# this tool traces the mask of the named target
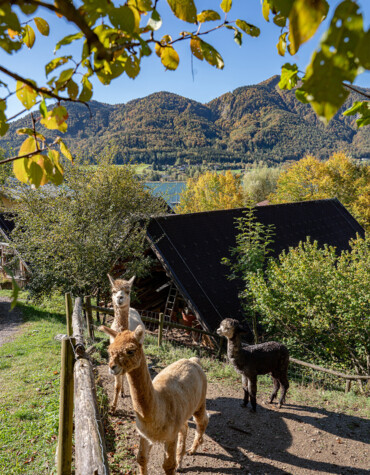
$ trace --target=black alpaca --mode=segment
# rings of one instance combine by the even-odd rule
[[[282,344],[273,341],[255,345],[246,345],[241,343],[241,334],[245,332],[238,321],[234,319],[228,318],[222,321],[217,331],[218,335],[227,337],[227,352],[229,361],[242,376],[242,380],[244,395],[242,406],[246,407],[250,398],[253,412],[256,412],[257,375],[270,373],[273,379],[274,389],[271,395],[270,404],[274,400],[281,385],[282,388],[281,395],[278,406],[280,408],[285,401],[285,398],[289,385],[287,374],[289,362],[289,353],[287,348]]]

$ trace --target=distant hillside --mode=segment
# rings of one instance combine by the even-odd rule
[[[63,138],[74,152],[79,152],[85,156],[93,156],[107,147],[117,146],[116,161],[120,163],[129,159],[149,163],[173,163],[178,159],[189,159],[194,162],[209,161],[223,162],[264,160],[270,163],[299,159],[309,153],[324,159],[335,151],[344,150],[356,158],[370,157],[370,127],[357,128],[354,117],[343,117],[339,112],[326,128],[319,120],[310,107],[296,100],[294,91],[281,91],[278,86],[278,75],[257,85],[241,87],[204,104],[167,92],[156,93],[141,99],[132,100],[126,104],[110,105],[92,101],[91,106],[92,118],[86,106],[69,103],[69,128]],[[0,139],[0,147],[18,147],[23,139],[14,133],[17,128],[30,125],[30,117],[26,117],[12,123],[7,135]],[[342,110],[346,109],[356,100],[362,100],[358,94],[351,93]],[[47,130],[47,135],[51,138],[59,134]]]

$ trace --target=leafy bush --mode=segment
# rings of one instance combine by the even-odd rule
[[[259,312],[269,334],[288,344],[294,355],[307,359],[329,363],[340,368],[354,370],[359,373],[368,374],[370,357],[369,350],[370,318],[370,241],[368,237],[364,239],[357,237],[351,244],[351,250],[343,252],[338,256],[333,247],[326,246],[319,248],[317,242],[312,243],[309,239],[297,247],[281,254],[277,260],[270,259],[265,273],[252,274],[248,282],[255,304],[255,310]]]

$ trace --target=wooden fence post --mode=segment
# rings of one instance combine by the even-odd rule
[[[162,342],[163,331],[164,319],[164,315],[165,314],[161,313],[159,315],[159,322],[158,339],[158,346],[161,346]]]
[[[74,363],[73,340],[65,336],[62,340],[61,363],[60,388],[59,429],[57,455],[57,475],[71,475],[72,453],[73,418],[73,396],[74,390],[73,371]]]
[[[65,300],[66,316],[67,330],[67,334],[68,336],[72,336],[73,332],[72,327],[72,319],[73,307],[71,293],[69,292],[65,294]]]
[[[100,299],[100,289],[98,289],[96,299],[96,306],[99,307]],[[100,315],[99,311],[96,311],[96,317],[99,324],[101,323],[100,320]]]
[[[351,387],[351,380],[348,380],[347,378],[346,383],[345,392],[346,394],[350,391]]]
[[[86,295],[84,299],[86,311],[87,327],[87,333],[88,337],[94,340],[94,336],[93,319],[91,305],[91,297]]]

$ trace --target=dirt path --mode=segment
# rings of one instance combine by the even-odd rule
[[[19,308],[15,308],[10,312],[10,305],[11,299],[6,297],[0,297],[0,346],[7,342],[12,340],[15,336],[18,331],[20,326],[22,322],[22,316]]]
[[[241,387],[229,387],[218,384],[209,384],[207,396],[207,408],[210,415],[210,421],[206,433],[205,441],[196,456],[184,456],[182,473],[190,475],[201,474],[266,474],[270,475],[287,474],[301,475],[312,474],[370,474],[370,423],[366,419],[342,414],[319,408],[296,404],[288,397],[286,405],[279,411],[276,406],[264,403],[268,395],[261,393],[258,398],[259,406],[255,415],[248,410],[240,407]],[[138,441],[130,396],[120,400],[116,417],[110,416],[109,429],[120,444],[125,438],[124,448],[128,454],[136,453]],[[162,446],[157,445],[152,448],[148,473],[158,475],[165,472],[161,469],[164,454]],[[113,393],[113,379],[107,372],[107,366],[100,366],[98,370],[101,382],[111,400]],[[194,423],[191,422],[187,445],[189,448],[194,435]],[[111,471],[117,474],[128,474],[135,473],[124,468]],[[110,456],[113,460],[115,449],[111,447]],[[125,392],[129,394],[126,381]]]

